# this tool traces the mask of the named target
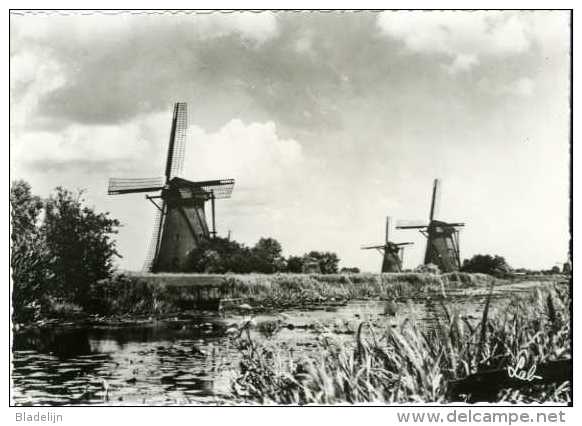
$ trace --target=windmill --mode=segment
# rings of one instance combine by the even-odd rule
[[[228,179],[193,182],[177,176],[182,173],[187,129],[187,103],[175,103],[174,108],[164,177],[131,179],[121,178],[113,178],[109,180],[108,195],[115,195],[137,193],[150,193],[160,191],[157,195],[146,195],[146,199],[152,202],[156,208],[153,233],[144,267],[145,271],[162,272],[182,271],[187,261],[189,253],[203,242],[216,237],[215,200],[229,198],[235,183],[233,179]],[[208,226],[205,211],[205,205],[208,200],[211,204],[211,231]]]
[[[402,268],[403,252],[405,246],[413,244],[412,242],[396,243],[390,241],[391,221],[391,217],[386,217],[385,242],[383,245],[367,246],[362,247],[362,249],[375,249],[382,253],[383,253],[383,259],[381,272],[401,272]]]
[[[448,272],[460,270],[459,228],[464,226],[464,223],[449,223],[434,219],[438,212],[440,193],[440,180],[435,178],[434,183],[428,224],[410,224],[401,222],[397,224],[396,229],[418,229],[427,239],[427,243],[424,260],[424,264],[433,264],[439,267],[442,272]]]

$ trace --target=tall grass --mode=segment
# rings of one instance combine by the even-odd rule
[[[450,290],[477,288],[485,288],[491,284],[506,283],[510,281],[497,279],[488,275],[454,272],[445,274],[413,273],[398,273],[376,274],[369,273],[349,274],[226,274],[219,275],[201,274],[120,274],[92,286],[87,304],[90,311],[105,314],[170,314],[194,306],[194,302],[200,298],[228,298],[241,299],[255,308],[284,308],[314,305],[325,303],[340,304],[353,299],[422,297],[431,294],[441,295]]]
[[[425,273],[369,274],[296,274],[200,275],[192,274],[118,275],[109,280],[105,280],[93,286],[90,293],[90,305],[94,311],[106,314],[139,313],[161,314],[175,312],[198,298],[200,286],[212,288],[208,297],[217,297],[242,299],[255,306],[282,308],[324,303],[342,303],[348,300],[357,299],[422,296],[426,294],[441,292],[443,288],[464,288],[485,286],[496,280],[492,277],[481,274],[454,273],[438,275]]]
[[[332,274],[328,275],[320,274],[307,275],[299,274],[256,275],[246,275],[226,276],[225,291],[235,297],[247,298],[261,303],[282,306],[300,303],[316,303],[321,301],[359,299],[379,297],[399,297],[416,296],[432,292],[440,291],[442,285],[457,287],[464,287],[475,286],[478,280],[493,281],[492,277],[463,274],[440,275],[416,273],[403,273],[401,274]]]
[[[368,323],[362,323],[351,345],[346,344],[325,333],[320,335],[316,354],[300,360],[295,359],[271,341],[259,344],[244,333],[236,342],[242,354],[239,374],[231,387],[234,397],[246,402],[289,404],[379,403],[442,403],[459,399],[451,394],[452,384],[472,374],[486,370],[502,370],[515,365],[520,356],[526,356],[528,366],[564,359],[571,359],[570,298],[566,291],[557,287],[553,289],[536,290],[533,294],[513,298],[504,310],[491,310],[488,301],[479,320],[473,322],[461,317],[459,309],[453,305],[443,305],[444,315],[438,317],[432,327],[427,328],[407,320],[395,328],[389,326],[381,330],[372,328]],[[568,402],[571,397],[571,384],[566,382],[545,386],[536,386],[526,389],[501,389],[498,394],[489,396],[490,400],[521,402]]]

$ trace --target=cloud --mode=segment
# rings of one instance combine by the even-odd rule
[[[131,13],[120,14],[103,11],[84,14],[60,12],[55,14],[49,12],[33,15],[23,15],[13,14],[10,19],[15,28],[15,36],[20,39],[51,40],[64,44],[70,36],[76,45],[92,45],[98,42],[107,44],[121,42],[145,31],[156,31],[175,27],[179,28],[186,39],[213,38],[236,34],[250,42],[261,43],[276,36],[278,31],[276,17],[272,12],[254,13],[250,12],[214,13],[193,13],[186,12],[149,14]]]
[[[293,44],[293,48],[298,54],[313,55],[317,53],[314,51],[313,40],[313,35],[312,31],[306,31],[302,34],[297,34],[296,38]]]
[[[522,77],[506,83],[495,83],[495,84],[486,78],[482,78],[477,84],[481,92],[491,94],[497,96],[513,96],[525,98],[530,97],[535,93],[535,81],[527,77]]]
[[[85,167],[92,163],[117,176],[136,177],[158,176],[163,174],[170,124],[170,113],[146,115],[122,125],[94,125],[74,124],[59,132],[41,131],[24,133],[13,140],[11,163],[40,169]],[[301,166],[303,161],[302,146],[293,139],[283,139],[278,136],[276,126],[273,122],[244,124],[240,119],[233,119],[215,132],[209,132],[196,125],[190,126],[186,145],[183,178],[202,180],[224,178],[236,178],[239,186],[247,189],[267,187],[287,181],[293,170]]]
[[[196,126],[192,126],[189,131],[189,140],[186,152],[184,176],[196,179],[233,178],[237,179],[237,184],[245,188],[264,188],[283,183],[303,164],[303,155],[301,145],[293,139],[283,139],[278,136],[276,126],[273,122],[244,124],[240,119],[233,119],[216,132],[209,133]]]
[[[57,167],[75,168],[89,164],[104,165],[101,169],[112,171],[130,169],[138,166],[143,169],[143,164],[151,153],[156,139],[160,142],[159,138],[146,130],[151,127],[146,122],[152,117],[145,117],[139,120],[132,121],[122,126],[104,125],[95,126],[79,124],[74,124],[58,132],[48,131],[37,131],[25,132],[13,138],[12,142],[11,163],[22,166],[48,170]]]
[[[12,56],[10,62],[10,75],[11,129],[16,131],[27,126],[35,112],[41,99],[64,84],[63,71],[62,66],[56,61],[47,56],[41,49],[33,49],[20,52]]]
[[[440,12],[383,12],[378,16],[377,24],[382,34],[402,41],[409,52],[443,55],[447,58],[448,70],[452,72],[465,71],[469,70],[479,63],[479,58],[483,56],[499,56],[520,54],[526,52],[531,46],[530,30],[527,21],[516,15],[504,12],[488,12],[482,11],[468,12],[442,11]]]
[[[527,97],[531,96],[534,92],[534,83],[532,79],[528,78],[520,78],[507,87],[506,90],[510,93],[515,94],[519,96]]]
[[[12,40],[11,52],[13,59],[33,51],[38,63],[52,63],[58,72],[58,84],[46,84],[52,78],[44,73],[33,76],[38,85],[31,87],[21,84],[21,90],[12,92],[14,104],[20,104],[27,95],[26,118],[19,121],[29,129],[59,130],[73,123],[92,125],[122,124],[141,115],[166,111],[177,100],[189,102],[197,117],[208,128],[219,128],[234,117],[254,122],[258,117],[262,121],[274,120],[281,125],[300,126],[306,128],[339,126],[339,116],[333,108],[343,78],[328,61],[323,61],[315,55],[312,30],[289,25],[290,18],[282,19],[272,13],[247,13],[192,15],[135,15],[130,14],[77,16],[13,16],[11,22]],[[22,62],[14,61],[11,71],[13,75],[19,75]],[[298,42],[298,49],[288,50]]]
[[[29,128],[64,127],[72,121],[87,124],[112,124],[125,122],[141,114],[163,111],[177,99],[183,99],[184,93],[196,92],[197,98],[209,87],[228,84],[232,78],[221,78],[234,67],[222,68],[223,56],[217,57],[216,51],[232,49],[234,56],[253,51],[278,35],[277,19],[273,13],[236,12],[228,14],[182,14],[146,15],[97,13],[92,15],[71,14],[64,16],[53,14],[23,15],[11,15],[11,76],[11,92],[16,121],[27,112],[28,118],[21,123]]]
[[[445,65],[445,67],[449,73],[453,75],[461,72],[470,70],[474,66],[478,64],[478,59],[476,55],[472,54],[460,54],[456,56],[451,64]]]

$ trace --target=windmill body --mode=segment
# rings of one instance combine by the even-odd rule
[[[404,248],[394,243],[388,243],[384,246],[383,253],[383,259],[381,272],[385,273],[394,272],[402,272],[402,259],[401,255]]]
[[[464,223],[450,223],[435,219],[438,209],[440,193],[440,181],[435,178],[433,189],[429,219],[429,223],[420,225],[399,224],[395,227],[398,229],[418,229],[427,239],[427,244],[424,259],[424,264],[433,264],[439,267],[440,271],[445,272],[450,272],[460,270],[459,228],[464,226]]]
[[[459,270],[460,266],[460,258],[458,236],[458,230],[455,228],[460,224],[451,224],[440,221],[432,221],[426,232],[427,238],[427,245],[425,253],[424,264],[436,264],[442,272],[449,272]]]
[[[182,172],[187,125],[186,121],[187,111],[186,103],[175,103],[166,166],[165,178],[127,179],[112,178],[109,182],[108,194],[113,195],[135,193],[146,193],[159,191],[158,195],[149,195],[145,196],[157,207],[152,238],[143,270],[154,272],[176,272],[184,270],[187,266],[190,253],[202,243],[216,236],[215,215],[215,199],[230,198],[234,185],[234,179],[206,181],[190,181],[176,176]],[[205,209],[207,201],[211,202],[212,229],[209,229]]]
[[[212,186],[222,184],[223,189],[230,185],[231,181],[225,180],[218,182],[193,182],[183,179],[175,178],[170,181],[167,189],[162,190],[162,198],[166,207],[163,224],[161,231],[157,251],[157,255],[150,268],[157,271],[176,271],[183,270],[186,265],[188,254],[202,242],[214,237],[215,231],[209,229],[205,211],[205,205],[207,201],[214,202],[217,196],[213,190],[205,190],[201,184]]]
[[[395,243],[390,241],[391,222],[391,218],[387,216],[386,224],[385,243],[381,245],[369,246],[362,247],[362,249],[375,249],[383,254],[383,258],[381,272],[384,273],[402,272],[402,262],[404,247],[413,243],[409,242],[401,243]]]

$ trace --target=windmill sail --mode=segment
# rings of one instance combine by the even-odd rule
[[[427,221],[419,220],[398,220],[396,224],[396,229],[412,229],[421,228],[425,228],[429,225],[425,222]]]
[[[181,195],[185,198],[199,196],[210,198],[221,199],[230,198],[234,187],[235,182],[234,179],[226,179],[207,181],[200,181],[194,182],[179,178],[174,178],[171,183],[181,187],[180,188]]]
[[[375,249],[384,249],[386,245],[387,244],[378,244],[380,245],[363,246],[361,248],[362,250]]]
[[[157,177],[155,178],[110,178],[108,186],[108,195],[115,195],[132,193],[149,192],[157,191],[162,189],[164,185],[164,177]]]
[[[167,182],[182,173],[183,166],[188,123],[187,122],[187,103],[180,102],[175,104],[174,109],[171,132],[166,163],[166,178]]]
[[[163,212],[166,207],[164,202],[162,199],[161,203],[160,208],[156,210],[153,225],[152,233],[143,267],[143,272],[151,272],[153,269],[155,259],[158,251],[160,240],[163,224]]]
[[[429,219],[431,222],[437,217],[439,213],[440,199],[441,188],[441,184],[439,179],[435,179],[433,185],[433,189]]]
[[[387,244],[390,240],[391,221],[391,217],[387,215],[386,220],[385,237],[385,241]]]
[[[158,272],[178,272],[187,268],[191,253],[205,241],[216,235],[215,216],[215,200],[230,198],[235,183],[233,179],[210,180],[194,182],[179,177],[183,169],[188,124],[186,103],[179,102],[174,105],[168,149],[165,164],[164,176],[160,178],[125,179],[115,178],[110,179],[108,189],[109,195],[159,191],[158,195],[145,197],[156,206],[152,235],[143,268],[145,271]],[[206,220],[205,205],[209,200],[211,204],[212,231],[210,231]]]

